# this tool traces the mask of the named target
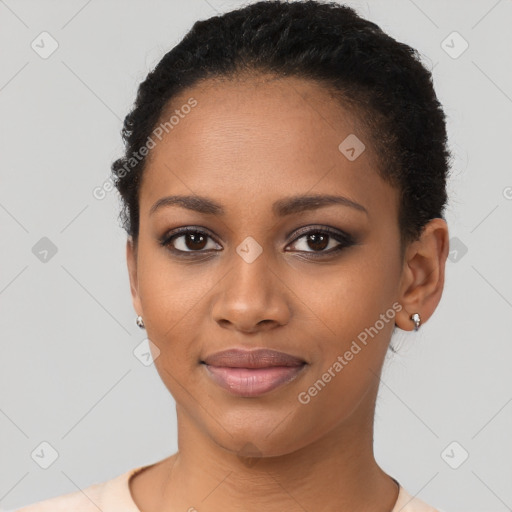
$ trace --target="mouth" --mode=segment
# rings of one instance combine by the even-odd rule
[[[249,351],[238,349],[231,349],[210,355],[200,362],[204,365],[207,374],[215,383],[235,396],[246,397],[255,397],[269,392],[297,378],[303,371],[308,363],[302,359],[293,355],[268,349],[258,349]]]

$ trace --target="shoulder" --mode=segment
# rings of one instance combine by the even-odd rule
[[[76,512],[98,512],[98,510],[105,512],[118,511],[116,505],[124,505],[124,512],[139,512],[132,500],[128,483],[129,478],[137,472],[143,469],[143,467],[137,467],[108,480],[90,485],[86,488],[46,499],[35,503],[29,504],[12,512],[69,512],[70,509]]]
[[[406,489],[400,486],[400,490],[399,494],[398,499],[392,512],[445,512],[440,509],[435,508],[416,497],[411,495]]]
[[[94,484],[81,491],[76,491],[53,497],[34,503],[28,505],[14,512],[63,512],[71,509],[77,512],[97,512],[98,508],[104,488],[108,485],[109,481]]]

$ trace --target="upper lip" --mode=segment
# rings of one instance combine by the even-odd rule
[[[306,363],[303,359],[297,357],[290,354],[268,349],[257,349],[249,350],[233,348],[212,354],[208,356],[201,362],[211,366],[239,368],[261,368],[281,366],[300,366]]]

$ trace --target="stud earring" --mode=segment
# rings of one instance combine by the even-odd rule
[[[145,327],[142,317],[142,316],[138,315],[136,319],[136,324],[140,327],[138,328],[144,329]]]
[[[421,323],[421,319],[419,313],[414,313],[410,318],[414,323],[414,330],[417,331],[418,331],[419,328]]]

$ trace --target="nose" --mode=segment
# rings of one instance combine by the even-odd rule
[[[291,311],[289,297],[291,293],[275,270],[270,267],[263,253],[250,263],[246,261],[235,252],[230,270],[220,282],[218,291],[213,300],[212,314],[213,318],[221,327],[240,331],[246,333],[251,333],[269,330],[288,323]]]

